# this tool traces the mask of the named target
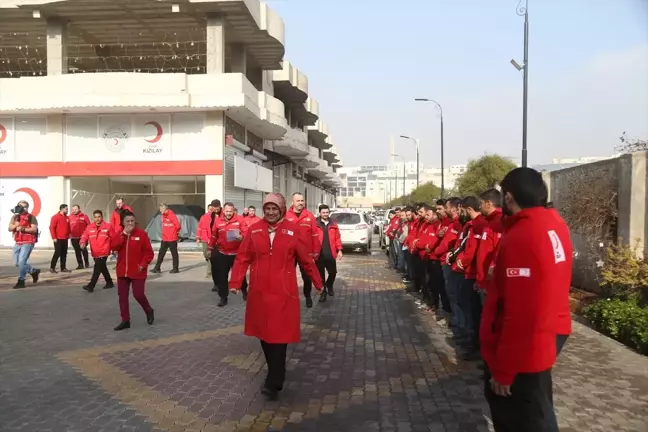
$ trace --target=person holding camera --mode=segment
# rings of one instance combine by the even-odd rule
[[[32,276],[33,283],[37,283],[39,278],[40,269],[35,268],[28,264],[28,260],[36,242],[38,241],[38,223],[36,217],[29,213],[29,205],[27,201],[21,200],[13,210],[14,216],[11,218],[8,230],[13,233],[15,244],[12,251],[14,263],[19,269],[19,275],[17,283],[12,287],[15,289],[25,288],[25,278],[28,273]]]
[[[71,230],[68,215],[68,204],[61,204],[59,207],[59,212],[54,215],[51,219],[50,226],[50,232],[54,245],[54,253],[52,257],[50,268],[50,273],[57,273],[55,268],[60,257],[61,272],[69,273],[71,271],[66,268],[68,247],[68,238],[69,240]]]

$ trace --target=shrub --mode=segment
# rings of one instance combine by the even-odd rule
[[[639,241],[634,247],[625,245],[610,245],[606,250],[604,265],[601,270],[601,276],[602,286],[605,290],[607,295],[612,297],[631,298],[638,297],[644,287],[648,286],[648,262],[638,256]]]
[[[648,308],[640,305],[637,299],[634,298],[628,299],[615,298],[617,299],[600,300],[586,307],[583,312],[585,316],[597,330],[607,335],[632,348],[636,349],[643,354],[648,355]]]

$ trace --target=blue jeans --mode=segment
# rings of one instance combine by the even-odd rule
[[[451,306],[452,314],[450,322],[452,328],[460,332],[464,332],[466,327],[465,318],[460,305],[460,296],[461,288],[464,278],[463,274],[454,272],[451,268],[451,266],[446,264],[447,265],[443,265],[443,273],[446,284],[446,290]]]
[[[27,262],[34,247],[34,244],[21,244],[23,245],[16,244],[13,248],[13,261],[15,266],[19,267],[19,280],[25,280],[26,275],[32,273],[35,269],[30,265]]]
[[[410,280],[412,279],[411,264],[411,255],[408,249],[403,250],[401,244],[400,249],[399,262],[401,271],[405,273]]]
[[[466,279],[463,274],[457,274],[461,277],[459,293],[459,306],[462,312],[464,319],[464,329],[468,336],[473,337],[475,333],[475,324],[474,320],[478,317],[474,317],[473,306],[474,297],[478,294],[474,291],[475,279]]]
[[[393,269],[397,270],[400,269],[400,252],[399,252],[401,247],[399,242],[397,240],[393,239],[390,242],[390,248],[391,262]]]

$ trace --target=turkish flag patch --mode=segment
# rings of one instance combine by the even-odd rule
[[[509,277],[531,277],[531,272],[529,268],[507,268],[506,273],[508,278]]]

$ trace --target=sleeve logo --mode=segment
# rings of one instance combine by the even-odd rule
[[[531,277],[531,272],[529,268],[507,268],[506,271],[507,277]]]
[[[556,232],[553,230],[549,230],[548,235],[552,244],[552,247],[554,255],[555,263],[565,262],[566,258],[564,248],[560,239]]]

